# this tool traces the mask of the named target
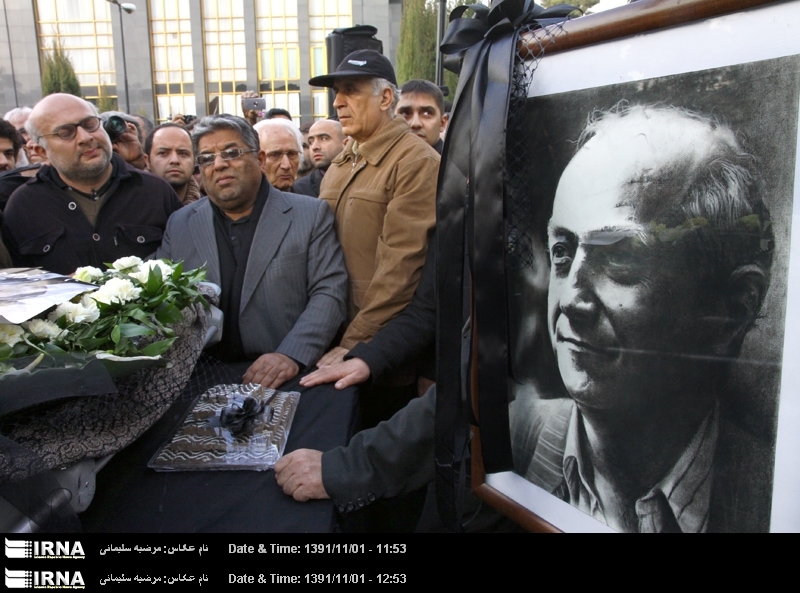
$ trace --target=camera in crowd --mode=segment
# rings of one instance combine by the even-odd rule
[[[104,129],[107,133],[111,141],[112,142],[116,142],[122,134],[127,131],[127,124],[120,116],[112,115],[105,120],[103,124]]]

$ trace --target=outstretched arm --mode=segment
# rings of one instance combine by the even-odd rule
[[[321,384],[335,382],[335,387],[340,390],[350,386],[360,384],[366,381],[370,376],[370,370],[366,363],[362,360],[357,358],[353,358],[334,365],[327,366],[311,373],[300,380],[300,385],[304,387],[310,387]]]

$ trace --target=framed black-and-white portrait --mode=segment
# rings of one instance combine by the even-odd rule
[[[480,432],[480,439],[510,438],[514,470],[484,475],[478,462],[478,494],[531,528],[571,531],[672,532],[798,531],[800,516],[796,498],[800,488],[800,370],[795,362],[800,352],[800,233],[794,222],[800,207],[798,116],[800,101],[800,0],[766,4],[723,2],[718,15],[658,29],[645,14],[658,2],[637,3],[596,16],[597,27],[625,32],[626,36],[546,53],[536,61],[525,107],[525,150],[530,166],[525,203],[507,206],[517,247],[507,271],[510,380],[509,433],[502,436]],[[570,35],[591,39],[592,15],[565,25],[552,46],[570,45]],[[639,19],[640,33],[628,27]]]

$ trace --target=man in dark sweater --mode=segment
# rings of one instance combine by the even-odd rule
[[[147,257],[158,248],[169,216],[181,207],[178,197],[166,181],[128,166],[121,157],[113,154],[110,140],[93,105],[73,95],[53,94],[42,99],[35,107],[26,124],[37,154],[47,159],[51,166],[43,166],[36,176],[12,194],[4,211],[2,234],[15,266],[41,267],[55,273],[70,274],[79,266],[99,266],[125,256]]]

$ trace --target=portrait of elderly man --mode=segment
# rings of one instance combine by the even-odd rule
[[[754,158],[744,151],[733,129],[708,117],[673,106],[623,106],[594,116],[581,135],[577,151],[560,177],[547,230],[550,272],[546,325],[568,398],[544,399],[534,394],[518,395],[511,407],[511,435],[515,472],[614,529],[625,532],[763,531],[768,529],[771,481],[762,476],[772,455],[769,444],[741,427],[727,406],[729,368],[738,357],[743,340],[757,322],[770,281],[774,244],[770,219],[757,178]]]
[[[276,388],[297,375],[301,369],[314,364],[329,346],[345,317],[347,278],[342,252],[334,231],[332,214],[325,203],[310,197],[284,193],[270,184],[262,172],[266,157],[256,132],[245,119],[230,115],[213,115],[201,119],[192,131],[192,140],[207,196],[186,206],[170,218],[158,256],[183,261],[187,269],[207,265],[207,278],[221,287],[220,309],[225,313],[221,342],[212,347],[211,354],[225,361],[251,363],[241,380]]]
[[[69,94],[51,94],[37,103],[26,123],[36,154],[47,159],[51,166],[41,168],[31,180],[17,189],[9,199],[4,212],[2,235],[16,267],[40,267],[56,273],[69,274],[82,265],[100,267],[121,257],[133,255],[146,258],[158,248],[169,216],[181,206],[176,194],[165,181],[130,166],[115,153],[95,107],[89,102]]]
[[[265,154],[262,170],[270,184],[282,191],[291,192],[296,179],[298,170],[304,157],[302,145],[303,144],[302,135],[299,130],[291,121],[282,118],[264,119],[253,127],[258,134],[261,149]]]

